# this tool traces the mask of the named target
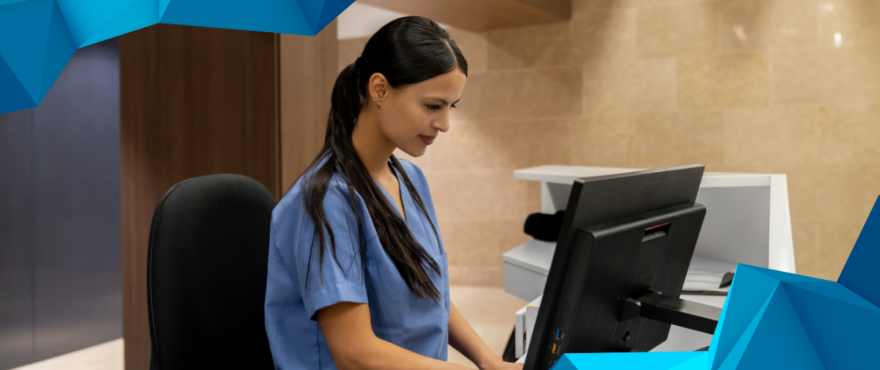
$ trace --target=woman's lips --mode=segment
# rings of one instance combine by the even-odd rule
[[[425,136],[423,135],[419,135],[419,136],[423,142],[427,145],[431,145],[434,141],[435,137]]]

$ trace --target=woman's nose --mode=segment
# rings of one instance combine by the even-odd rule
[[[449,118],[449,114],[448,113],[444,115],[444,116],[433,122],[433,127],[438,130],[444,133],[448,131],[450,126]]]

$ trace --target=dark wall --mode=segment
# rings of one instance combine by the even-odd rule
[[[8,368],[44,359],[121,337],[120,207],[119,96],[119,70],[117,42],[110,40],[77,51],[38,108],[0,115],[0,368]]]

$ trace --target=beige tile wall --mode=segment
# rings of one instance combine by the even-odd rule
[[[702,163],[711,171],[771,172],[788,174],[796,260],[801,274],[836,280],[880,189],[880,0],[574,0],[572,21],[478,33],[450,30],[471,64],[471,72],[449,133],[442,135],[423,158],[412,159],[428,174],[449,259],[453,284],[503,285],[502,253],[528,239],[521,231],[526,214],[539,211],[539,186],[512,178],[512,169],[544,164],[649,167]],[[340,68],[358,56],[366,38],[340,41]]]

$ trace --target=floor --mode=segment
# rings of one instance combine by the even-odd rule
[[[528,303],[504,292],[502,288],[462,286],[451,286],[451,300],[475,330],[492,349],[501,354],[513,328],[515,312]],[[112,341],[18,368],[12,370],[123,370],[124,355],[122,338]],[[450,347],[448,361],[454,363],[476,368],[470,361]]]

